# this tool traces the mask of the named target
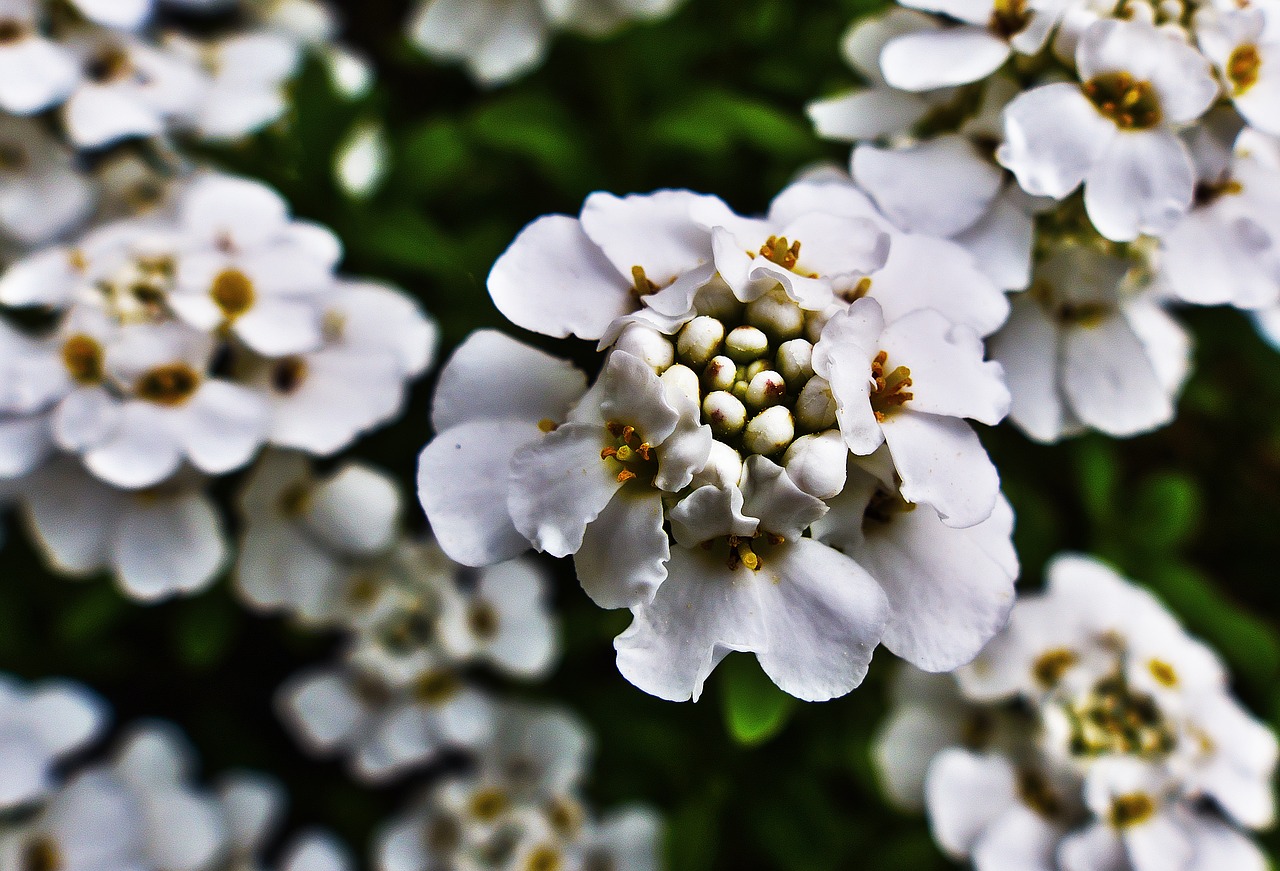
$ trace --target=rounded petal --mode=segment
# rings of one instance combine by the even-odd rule
[[[958,859],[968,856],[981,835],[1015,803],[1015,774],[1011,766],[1003,757],[982,755],[957,748],[950,748],[937,755],[929,766],[926,782],[926,797],[930,825],[936,841],[953,857]]]
[[[206,383],[191,400],[185,439],[186,453],[195,466],[210,474],[222,474],[240,467],[249,461],[266,439],[268,424],[268,405],[260,395],[237,384],[214,380]]]
[[[1036,441],[1051,443],[1062,437],[1066,424],[1064,407],[1059,387],[1059,353],[1060,331],[1056,321],[1047,316],[1038,302],[1025,294],[1014,299],[1008,323],[987,341],[990,357],[1001,364],[1011,397],[1010,418],[1023,432]]]
[[[1170,398],[1158,379],[1146,350],[1127,321],[1122,316],[1112,315],[1095,324],[1073,326],[1063,331],[1062,385],[1074,413],[1083,423],[1112,436],[1126,437],[1158,427],[1172,419],[1175,410]]]
[[[733,214],[719,198],[681,190],[661,190],[648,194],[637,194],[621,197],[602,192],[592,193],[585,202],[581,214],[581,226],[586,235],[605,255],[620,275],[631,276],[633,267],[641,267],[649,281],[661,288],[669,285],[686,272],[711,260],[711,238],[707,228],[696,222],[692,216],[695,205],[703,212]]]
[[[1011,51],[1007,42],[979,27],[959,26],[904,35],[891,40],[885,47],[880,57],[881,68],[885,79],[891,86],[913,92],[926,91],[966,84],[985,78],[1003,65]]]
[[[670,546],[664,526],[664,511],[660,492],[652,489],[635,490],[623,487],[608,503],[596,518],[587,525],[581,545],[573,556],[579,582],[595,604],[603,608],[633,607],[651,602],[658,587],[667,576],[666,562],[670,555]]]
[[[1172,229],[1191,206],[1195,184],[1194,169],[1185,145],[1171,132],[1158,130],[1138,133],[1120,132],[1089,171],[1085,181],[1085,206],[1091,221],[1103,236],[1116,241],[1132,241],[1142,234],[1158,236]]]
[[[976,525],[991,516],[999,494],[998,474],[972,427],[965,420],[908,411],[889,415],[881,426],[901,482],[901,494],[908,502],[923,502],[933,507],[946,525],[961,528]]]
[[[1005,142],[997,151],[997,160],[1015,174],[1020,186],[1029,194],[1061,199],[1082,183],[1117,133],[1115,125],[1100,115],[1076,84],[1054,83],[1024,92],[1009,103],[1004,112]]]
[[[910,369],[912,398],[906,407],[915,412],[973,419],[989,425],[998,424],[1008,412],[1011,401],[1000,363],[983,361],[984,349],[982,341],[976,333],[964,326],[955,326],[939,313],[927,309],[914,312],[889,324],[880,337],[880,348],[887,353],[886,371],[903,364]]]
[[[220,519],[212,503],[202,495],[193,494],[177,499],[148,500],[138,496],[133,506],[122,514],[112,547],[111,561],[125,590],[132,596],[145,601],[154,601],[171,596],[196,592],[211,583],[227,556],[227,548]]]

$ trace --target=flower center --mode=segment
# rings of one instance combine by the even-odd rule
[[[487,602],[480,600],[473,601],[468,609],[467,618],[468,629],[480,639],[490,640],[498,636],[500,625],[498,613],[494,607]]]
[[[86,70],[86,75],[90,80],[102,84],[106,84],[124,79],[132,73],[134,69],[133,64],[127,52],[117,47],[107,49],[93,57],[88,64]]]
[[[996,0],[988,25],[988,29],[1001,38],[1008,39],[1023,31],[1029,23],[1031,17],[1026,7],[1026,0]]]
[[[1042,773],[1029,769],[1023,769],[1017,772],[1017,789],[1019,797],[1024,804],[1046,819],[1055,819],[1061,814],[1063,809],[1061,800]]]
[[[1086,757],[1109,755],[1135,755],[1141,757],[1161,756],[1171,751],[1176,743],[1175,735],[1165,722],[1160,708],[1150,696],[1134,692],[1120,672],[1099,682],[1091,693],[1067,706],[1066,711],[1072,727],[1069,747],[1074,755]]]
[[[0,45],[10,45],[20,41],[28,36],[28,31],[26,27],[22,22],[11,19],[0,20]]]
[[[21,860],[18,866],[24,871],[59,871],[63,866],[63,861],[61,853],[55,841],[48,837],[38,837],[25,846],[22,851]]]
[[[1226,74],[1232,86],[1233,94],[1238,96],[1249,90],[1259,79],[1261,63],[1261,56],[1256,45],[1246,44],[1237,47],[1229,57],[1226,67]]]
[[[1193,202],[1194,206],[1199,207],[1207,206],[1228,195],[1237,195],[1243,192],[1244,188],[1240,182],[1233,179],[1217,182],[1203,182],[1196,184]]]
[[[913,384],[909,368],[901,365],[887,372],[888,356],[886,351],[881,350],[873,360],[871,366],[871,374],[874,384],[870,398],[870,403],[878,421],[883,422],[887,417],[913,398],[913,393],[908,390]]]
[[[431,820],[426,827],[423,840],[430,847],[432,851],[438,854],[451,854],[461,846],[463,838],[463,832],[457,821],[447,816],[441,816]]]
[[[1100,74],[1082,85],[1084,93],[1103,116],[1111,120],[1122,130],[1144,130],[1153,128],[1161,122],[1162,114],[1157,93],[1150,81],[1136,80],[1128,71]]]
[[[302,385],[306,378],[308,369],[306,363],[302,358],[294,356],[284,358],[276,363],[271,369],[271,383],[272,389],[281,394],[290,395],[296,392]]]
[[[153,368],[142,374],[135,383],[135,393],[141,399],[168,407],[175,407],[184,404],[198,389],[202,377],[186,363],[176,363]]]
[[[637,478],[645,482],[652,482],[658,470],[657,452],[647,443],[642,441],[634,427],[616,422],[607,422],[606,427],[615,444],[604,448],[600,455],[602,460],[619,464],[621,468],[617,473],[617,479],[621,484]]]
[[[94,338],[83,334],[76,334],[69,337],[63,344],[61,354],[64,365],[74,381],[83,385],[95,385],[102,381],[104,373],[104,349]]]
[[[490,787],[476,792],[472,797],[469,803],[469,812],[474,818],[483,822],[490,822],[496,819],[510,807],[510,799],[504,791],[496,787]]]
[[[437,705],[452,699],[461,689],[461,685],[457,677],[453,672],[445,670],[430,670],[422,674],[414,683],[414,697],[420,702],[432,705]]]
[[[20,173],[26,170],[30,164],[29,156],[22,147],[14,143],[2,143],[0,147],[0,172]]]
[[[531,853],[525,866],[528,871],[559,871],[563,866],[561,854],[551,846],[544,845],[538,847]]]
[[[255,298],[255,292],[252,280],[238,269],[230,268],[222,271],[214,278],[210,291],[211,297],[221,310],[228,321],[234,320],[249,310],[253,305]]]
[[[1032,673],[1037,682],[1045,688],[1052,688],[1056,686],[1067,672],[1079,662],[1079,656],[1075,651],[1065,648],[1060,648],[1045,652],[1035,660],[1032,666]]]
[[[863,529],[866,530],[874,526],[881,526],[891,523],[897,515],[913,511],[918,506],[903,499],[900,494],[890,492],[884,489],[877,489],[871,498],[864,512],[863,523]]]
[[[1109,815],[1112,826],[1121,829],[1133,827],[1149,820],[1156,813],[1156,804],[1154,799],[1145,793],[1135,792],[1113,797]]]

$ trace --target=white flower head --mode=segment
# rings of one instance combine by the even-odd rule
[[[109,713],[102,701],[82,686],[63,680],[49,680],[27,686],[0,675],[0,807],[7,810],[27,805],[45,797],[52,791],[57,781],[56,770],[62,760],[84,749],[101,735],[108,724]]]
[[[876,757],[888,789],[907,806],[926,806],[935,837],[946,852],[984,869],[1013,868],[1148,871],[1179,867],[1208,869],[1229,856],[1242,868],[1264,868],[1260,853],[1240,829],[1268,826],[1275,811],[1269,783],[1277,760],[1276,739],[1269,729],[1246,714],[1228,693],[1223,668],[1212,652],[1188,636],[1155,598],[1090,558],[1063,555],[1050,564],[1048,592],[1019,602],[1008,628],[970,665],[950,677],[903,676],[896,712],[880,739]]]

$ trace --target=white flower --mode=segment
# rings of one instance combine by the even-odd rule
[[[341,245],[328,229],[289,218],[285,201],[275,191],[257,182],[211,174],[195,180],[183,194],[180,205],[181,226],[190,241],[176,261],[176,290],[168,302],[182,318],[203,331],[225,325],[258,354],[273,357],[315,350],[323,341],[323,298],[334,285],[333,270],[341,255]]]
[[[73,167],[70,152],[45,132],[36,121],[0,115],[0,230],[25,248],[47,243],[80,223],[92,211],[95,195],[92,184]]]
[[[145,818],[133,795],[126,785],[108,771],[96,769],[78,774],[57,793],[32,821],[0,835],[0,865],[9,868],[23,868],[34,858],[73,871],[133,871],[149,860],[146,854]]]
[[[354,775],[370,783],[384,782],[431,761],[444,750],[474,747],[487,740],[493,729],[492,702],[481,692],[468,686],[456,672],[444,666],[423,672],[413,684],[404,688],[392,687],[361,671],[341,668],[315,671],[293,677],[277,693],[277,707],[284,722],[313,755],[345,755]]]
[[[1192,147],[1198,166],[1197,196],[1191,211],[1161,241],[1161,280],[1178,299],[1195,304],[1229,304],[1253,310],[1276,306],[1280,298],[1280,167],[1266,159],[1262,149],[1251,149],[1248,133],[1240,137],[1234,150],[1231,142],[1238,130],[1238,121],[1228,118],[1222,135],[1211,125],[1221,117],[1216,112],[1208,117],[1208,129]]]
[[[821,136],[842,141],[872,140],[904,131],[922,120],[934,106],[946,100],[947,94],[918,94],[899,90],[886,82],[880,66],[880,55],[889,41],[911,34],[928,34],[937,32],[938,26],[933,19],[916,11],[895,6],[880,14],[866,17],[854,23],[842,39],[841,49],[846,62],[872,86],[811,103],[806,111]]]
[[[982,342],[972,330],[953,325],[936,312],[921,309],[886,325],[880,305],[873,299],[858,300],[828,321],[814,353],[814,371],[829,382],[842,435],[853,454],[865,457],[885,443],[901,482],[901,495],[909,502],[925,502],[935,509],[945,524],[961,528],[982,522],[990,516],[999,494],[999,477],[965,417],[994,426],[1009,410],[1009,395],[998,363],[983,362]]]
[[[0,7],[0,109],[15,115],[34,115],[62,102],[76,86],[78,77],[75,60],[64,47],[46,38],[38,29],[42,12],[40,0],[6,0]]]
[[[249,377],[249,382],[266,396],[271,408],[270,442],[278,446],[304,450],[317,455],[332,455],[366,432],[399,416],[406,401],[408,382],[422,374],[434,358],[439,335],[436,325],[412,298],[391,287],[370,282],[342,281],[324,296],[321,309],[322,343],[319,348],[262,362]]]
[[[357,865],[348,848],[331,833],[321,830],[312,829],[304,832],[289,843],[283,853],[278,864],[279,871],[351,871]]]
[[[174,36],[166,41],[165,47],[202,69],[206,79],[203,93],[182,123],[192,125],[198,135],[207,140],[222,141],[239,139],[264,127],[280,118],[288,107],[286,85],[295,76],[301,61],[301,50],[296,41],[266,30],[251,30],[233,33],[220,39],[204,42]]]
[[[220,850],[219,863],[232,871],[260,871],[262,855],[284,818],[286,799],[282,786],[272,778],[246,771],[233,771],[219,778],[215,791],[226,829],[226,841]]]
[[[1168,231],[1191,206],[1195,174],[1186,148],[1173,131],[1200,118],[1217,96],[1218,86],[1203,55],[1184,43],[1146,23],[1104,20],[1089,25],[1075,53],[1081,84],[1063,82],[1041,85],[1015,98],[1005,110],[1005,141],[997,153],[998,159],[1015,174],[1024,191],[1037,196],[1065,197],[1083,182],[1086,210],[1098,231],[1111,240],[1128,241],[1143,233],[1156,236]]]
[[[1089,427],[1117,437],[1131,436],[1166,424],[1175,414],[1174,401],[1190,371],[1190,338],[1181,326],[1130,278],[1131,262],[1087,244],[1064,242],[1039,265],[1031,289],[1014,300],[1010,321],[990,342],[990,355],[1002,364],[1012,397],[1011,420],[1036,441],[1051,442]]]
[[[87,575],[109,568],[127,594],[136,599],[150,601],[199,592],[212,583],[228,555],[221,517],[211,499],[203,491],[203,479],[195,475],[181,475],[157,488],[138,491],[120,490],[100,482],[67,457],[50,462],[22,483],[22,508],[29,527],[49,563],[62,574]]]
[[[96,30],[79,35],[65,43],[81,65],[81,79],[60,110],[68,137],[76,147],[85,149],[105,147],[127,138],[156,136],[164,132],[171,121],[192,111],[203,100],[204,83],[197,68],[183,57],[125,33]]]
[[[1013,52],[1032,56],[1043,48],[1071,0],[904,0],[903,5],[930,12],[943,14],[961,23],[957,26],[925,29],[893,38],[886,43],[879,57],[884,77],[891,86],[913,92],[925,91],[971,83],[987,77],[1001,67]]]
[[[1280,14],[1274,7],[1260,6],[1221,11],[1209,6],[1198,10],[1194,21],[1196,37],[1200,48],[1213,63],[1224,81],[1225,90],[1235,107],[1253,127],[1273,135],[1280,135],[1280,35],[1277,31],[1276,16]]]
[[[1266,726],[1250,717],[1228,694],[1224,669],[1210,650],[1189,637],[1156,599],[1088,557],[1062,556],[1050,564],[1048,592],[1019,602],[1007,629],[974,662],[950,678],[910,677],[899,686],[898,710],[881,737],[876,757],[888,788],[908,806],[926,805],[936,840],[954,858],[970,858],[977,870],[1164,871],[1168,869],[1265,868],[1261,853],[1237,827],[1269,826],[1275,812],[1270,782],[1277,760],[1277,739]]]
[[[55,773],[60,762],[98,739],[108,726],[109,713],[102,701],[82,686],[64,680],[48,680],[25,686],[0,674],[0,809],[9,810],[46,797],[53,789],[58,779]]]
[[[304,455],[272,451],[258,462],[239,501],[244,523],[236,569],[237,590],[250,606],[264,610],[287,609],[308,622],[325,622],[339,618],[351,592],[352,576],[394,547],[402,508],[395,482],[387,474],[351,462],[318,479]]]

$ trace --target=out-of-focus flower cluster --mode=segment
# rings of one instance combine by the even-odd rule
[[[492,694],[477,684],[472,673],[477,665],[525,681],[547,676],[557,656],[556,624],[549,611],[547,576],[529,559],[515,559],[478,572],[467,571],[444,555],[434,542],[402,533],[401,498],[393,478],[364,465],[348,463],[323,476],[316,475],[305,455],[273,452],[258,465],[242,497],[243,532],[236,571],[237,589],[248,605],[264,612],[281,612],[311,629],[337,631],[345,640],[337,663],[296,676],[282,688],[278,698],[281,714],[306,747],[317,754],[345,756],[357,777],[379,783],[430,763],[447,751],[477,747],[492,739],[498,718]]]
[[[670,14],[682,0],[499,0],[424,0],[407,25],[410,40],[432,58],[442,61],[464,63],[471,76],[482,85],[493,86],[505,83],[524,75],[543,63],[553,31],[566,31],[589,37],[603,37],[618,31],[628,20],[654,20]]]
[[[181,184],[165,208],[100,226],[70,245],[47,247],[12,264],[0,277],[0,302],[29,317],[0,325],[0,476],[9,480],[52,565],[73,574],[111,568],[131,595],[147,600],[200,589],[212,579],[227,557],[218,512],[205,494],[208,478],[241,469],[268,443],[327,456],[349,445],[358,435],[399,415],[408,381],[425,370],[434,352],[435,328],[412,300],[391,287],[338,277],[341,244],[326,228],[291,218],[283,198],[261,183],[204,172]]]
[[[277,838],[287,798],[279,783],[253,772],[231,772],[220,777],[211,789],[196,783],[197,759],[180,732],[167,722],[142,722],[126,727],[105,759],[85,760],[85,753],[105,735],[110,712],[99,698],[80,685],[56,679],[26,685],[0,674],[0,864],[7,868],[118,871],[211,871],[264,868],[265,852]],[[274,866],[283,871],[344,871],[352,866],[345,847],[328,833],[313,829],[291,839]]]
[[[1013,399],[1010,417],[1031,438],[1047,442],[1087,429],[1128,437],[1171,421],[1189,363],[1189,336],[1166,311],[1170,304],[1229,305],[1265,312],[1280,304],[1280,160],[1274,137],[1280,133],[1280,45],[1273,3],[1127,2],[904,2],[904,6],[856,23],[844,40],[845,55],[868,86],[809,107],[820,134],[853,142],[852,177],[902,229],[956,238],[1005,289],[1017,291],[1009,322],[990,342],[992,356],[1003,363]]]
[[[1271,783],[1277,763],[1277,737],[1237,703],[1229,692],[1226,672],[1213,651],[1188,636],[1157,599],[1090,558],[1062,555],[1050,565],[1048,591],[1019,601],[1006,628],[973,663],[946,677],[904,671],[894,710],[875,753],[889,794],[905,807],[926,809],[937,841],[956,858],[969,858],[978,871],[1171,871],[1261,871],[1269,865],[1258,847],[1240,830],[1269,827],[1275,816]]]
[[[596,871],[600,869],[658,871],[659,821],[651,811],[637,807],[623,808],[598,819],[579,793],[587,773],[591,741],[583,726],[567,714],[553,709],[507,704],[500,708],[498,728],[491,741],[477,751],[467,772],[437,781],[403,816],[388,823],[377,839],[375,866],[381,871],[418,871],[425,868],[453,871],[468,869],[557,869],[561,871]]]
[[[814,701],[845,694],[861,682],[878,643],[925,669],[948,670],[970,660],[1003,624],[1013,600],[1012,512],[1000,493],[998,476],[968,420],[996,424],[1010,403],[998,363],[984,362],[983,337],[1001,325],[1009,309],[1002,291],[956,242],[897,229],[853,186],[801,182],[778,195],[765,219],[739,217],[717,198],[676,190],[626,197],[592,194],[579,217],[547,216],[528,226],[492,269],[488,288],[497,307],[518,326],[548,335],[598,340],[604,365],[593,385],[571,365],[493,331],[477,332],[457,351],[442,373],[432,413],[438,435],[421,456],[419,493],[442,548],[464,564],[483,566],[535,549],[573,558],[584,590],[603,608],[632,608],[635,622],[615,642],[620,671],[642,689],[668,699],[697,698],[711,669],[730,651],[751,651],[781,689]]]

